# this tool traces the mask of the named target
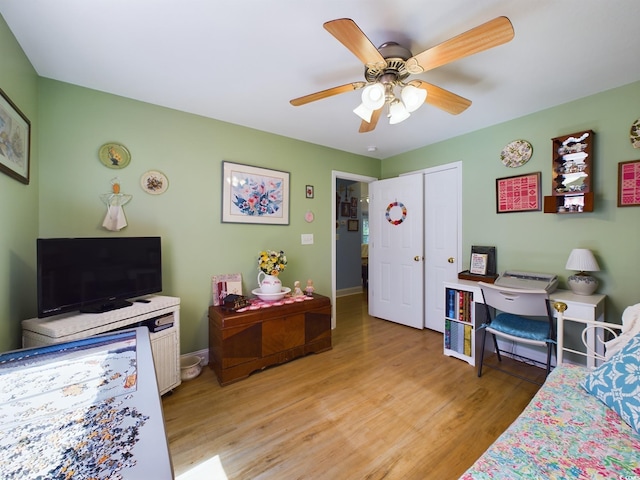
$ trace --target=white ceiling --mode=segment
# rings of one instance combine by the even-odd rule
[[[0,12],[40,76],[49,78],[375,158],[384,158],[605,90],[640,80],[640,63],[638,59],[640,2],[636,0],[251,0],[0,0]],[[515,28],[515,38],[509,43],[416,76],[474,101],[470,108],[456,117],[426,104],[403,123],[389,126],[383,117],[374,132],[358,134],[360,120],[352,111],[360,102],[360,91],[353,91],[298,107],[290,106],[290,99],[342,84],[363,80],[363,64],[321,26],[326,20],[351,17],[377,47],[388,40],[404,44],[415,54],[498,16],[507,16]]]

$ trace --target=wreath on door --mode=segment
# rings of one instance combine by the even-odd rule
[[[388,222],[394,225],[400,225],[406,218],[407,214],[407,210],[404,204],[400,202],[395,201],[395,202],[389,204],[386,210],[385,216]],[[400,217],[396,218],[392,218],[392,210],[397,209],[395,208],[399,208],[401,213]]]

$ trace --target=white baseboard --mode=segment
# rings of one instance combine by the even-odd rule
[[[363,288],[360,286],[356,287],[353,287],[344,289],[336,290],[336,297],[340,297],[358,294],[360,294],[363,292]]]
[[[198,351],[184,354],[181,355],[181,357],[192,356],[196,356],[201,358],[200,364],[202,366],[206,366],[209,362],[209,350],[207,349],[203,349]]]

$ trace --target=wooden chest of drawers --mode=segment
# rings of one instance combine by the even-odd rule
[[[319,295],[314,295],[313,299],[280,306],[276,306],[238,313],[225,311],[220,307],[210,306],[209,311],[209,364],[216,374],[219,382],[223,386],[238,380],[248,377],[251,373],[269,366],[280,364],[311,353],[317,353],[331,349],[331,304],[329,298]]]

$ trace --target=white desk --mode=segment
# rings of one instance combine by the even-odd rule
[[[601,322],[605,321],[605,303],[606,295],[602,294],[595,294],[587,296],[577,295],[568,290],[559,289],[549,295],[551,302],[562,302],[567,305],[566,316],[575,318]],[[478,282],[467,280],[458,280],[456,281],[446,282],[446,286],[474,292],[474,303],[483,303],[483,299]],[[587,337],[587,343],[595,349],[595,339],[593,330],[589,330]],[[589,359],[588,366],[594,366],[594,359]],[[553,311],[557,317],[557,312]]]

